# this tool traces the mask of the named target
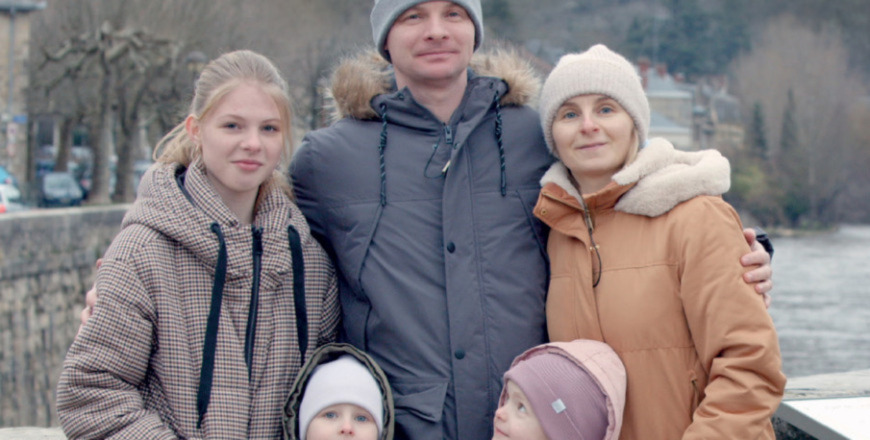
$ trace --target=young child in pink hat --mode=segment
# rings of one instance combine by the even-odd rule
[[[494,440],[518,439],[527,440],[610,440],[619,438],[626,392],[626,376],[624,367],[618,355],[605,343],[589,340],[577,340],[570,342],[550,343],[531,348],[516,358],[504,376],[504,386],[494,421]]]

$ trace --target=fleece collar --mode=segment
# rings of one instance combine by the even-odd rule
[[[669,211],[678,204],[700,195],[718,196],[726,192],[730,186],[730,167],[727,159],[715,150],[705,150],[691,152],[676,150],[670,142],[661,138],[652,139],[639,153],[636,160],[614,175],[612,181],[624,191],[625,187],[632,186],[619,199],[615,206],[616,211],[652,217],[661,215]],[[568,194],[580,200],[580,194],[570,181],[567,168],[560,162],[555,162],[541,179],[541,185],[554,184],[565,190]],[[615,191],[612,183],[598,193]]]

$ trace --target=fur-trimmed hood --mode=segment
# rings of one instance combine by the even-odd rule
[[[614,175],[611,184],[598,193],[609,192],[615,184],[623,188],[621,196],[615,206],[615,210],[633,214],[655,217],[664,214],[680,203],[700,195],[717,196],[726,193],[730,186],[730,166],[728,160],[716,150],[706,150],[690,152],[676,150],[671,143],[662,138],[653,138],[639,152],[636,160]],[[568,175],[569,171],[562,162],[555,162],[541,180],[542,187],[550,183],[557,185],[579,200],[581,195],[571,183]]]
[[[374,50],[368,50],[343,60],[333,72],[327,98],[330,116],[332,121],[347,117],[358,119],[376,119],[379,115],[371,104],[372,99],[379,95],[396,91],[396,86],[392,66]],[[538,95],[541,83],[531,64],[512,51],[500,49],[488,52],[474,54],[469,68],[475,75],[500,78],[508,85],[508,91],[500,100],[501,105],[506,106],[532,105]]]
[[[390,440],[394,439],[395,423],[395,414],[393,397],[389,382],[384,372],[371,356],[349,344],[343,343],[331,343],[319,347],[306,362],[295,379],[290,393],[285,403],[282,417],[283,433],[283,440],[299,440],[299,411],[307,386],[316,367],[323,364],[334,360],[343,355],[352,355],[369,370],[380,388],[383,397],[384,423],[379,440]]]

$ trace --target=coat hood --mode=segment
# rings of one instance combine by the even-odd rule
[[[298,440],[298,426],[299,410],[306,386],[315,368],[320,365],[334,360],[343,355],[348,354],[353,356],[367,368],[380,386],[384,398],[383,402],[384,408],[384,426],[380,440],[392,440],[394,436],[394,426],[395,420],[393,396],[387,377],[378,364],[367,354],[349,344],[339,343],[331,343],[318,348],[305,363],[294,381],[290,394],[286,402],[283,413],[283,440]]]
[[[653,138],[639,152],[636,160],[614,175],[611,184],[598,193],[611,192],[614,183],[621,188],[615,192],[620,196],[614,209],[627,213],[654,217],[664,214],[680,203],[700,195],[717,196],[726,193],[730,186],[730,166],[728,160],[716,150],[707,150],[688,152],[675,149],[671,143],[662,138]],[[569,171],[562,162],[555,162],[540,181],[542,186],[552,183],[557,185],[579,200],[581,196],[569,179]]]
[[[380,116],[372,106],[372,99],[379,95],[396,91],[396,86],[391,65],[374,50],[368,50],[341,62],[333,73],[327,99],[331,120],[335,121],[345,117],[351,117],[357,119],[374,119]],[[513,106],[530,105],[537,96],[540,88],[540,79],[530,64],[514,52],[507,50],[497,50],[492,52],[476,53],[472,58],[470,68],[476,75],[500,78],[507,84],[508,92],[501,97],[500,104],[504,106]]]
[[[122,228],[135,224],[139,224],[159,232],[184,246],[200,259],[206,267],[216,268],[222,240],[226,246],[228,264],[226,268],[227,280],[252,276],[250,246],[252,226],[262,228],[264,238],[263,273],[276,275],[290,273],[290,264],[283,256],[283,250],[287,248],[287,227],[290,217],[302,214],[289,204],[286,195],[276,186],[267,184],[263,187],[253,225],[243,225],[223,202],[207,178],[201,161],[196,161],[186,168],[177,164],[155,164],[144,174],[139,186],[139,193],[135,202],[123,219]]]
[[[604,440],[614,440],[619,438],[623,419],[627,382],[625,369],[623,364],[616,352],[606,344],[598,341],[578,339],[570,342],[554,342],[533,347],[516,358],[512,363],[511,368],[521,362],[530,358],[544,354],[553,354],[565,357],[587,372],[595,381],[607,399],[607,428],[605,433]],[[503,389],[499,407],[503,403],[506,396]]]

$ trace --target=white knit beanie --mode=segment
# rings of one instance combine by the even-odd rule
[[[346,354],[333,361],[317,366],[312,373],[305,388],[304,394],[299,407],[299,440],[305,440],[309,424],[318,413],[329,406],[339,404],[354,404],[364,409],[370,413],[378,427],[378,436],[383,432],[384,408],[384,400],[379,386],[372,374],[366,367],[353,356]]]
[[[389,55],[385,49],[386,39],[393,24],[400,15],[412,7],[433,0],[376,0],[371,13],[370,18],[374,42],[379,52],[387,61],[391,61]],[[478,49],[484,38],[483,17],[480,0],[449,0],[466,10],[474,24],[476,32],[474,49]]]
[[[550,73],[543,86],[539,106],[542,127],[548,148],[553,155],[558,157],[552,135],[552,125],[557,111],[566,101],[576,96],[590,94],[601,94],[614,99],[627,111],[634,121],[641,146],[647,140],[650,123],[650,110],[648,101],[639,76],[635,68],[622,56],[612,51],[603,45],[598,44],[581,53],[564,55]]]

